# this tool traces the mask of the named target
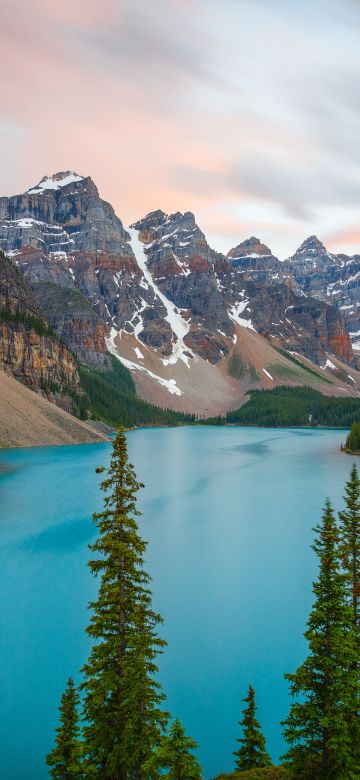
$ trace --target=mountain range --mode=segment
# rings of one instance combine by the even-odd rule
[[[57,384],[52,399],[71,410],[73,392],[80,393],[78,364],[105,375],[113,370],[112,355],[132,374],[138,397],[166,408],[203,415],[218,414],[240,406],[250,388],[273,388],[280,384],[311,386],[328,395],[358,395],[360,388],[357,352],[360,329],[360,256],[332,255],[314,235],[305,240],[293,256],[282,262],[257,237],[250,237],[223,254],[212,250],[191,212],[169,214],[157,209],[126,228],[110,204],[101,199],[93,180],[68,171],[44,177],[39,184],[20,195],[0,198],[0,248],[5,256],[0,262],[0,367],[24,383],[42,389]],[[44,324],[34,358],[28,336],[12,338],[11,327],[17,311]],[[56,342],[49,337],[50,331],[56,334]]]

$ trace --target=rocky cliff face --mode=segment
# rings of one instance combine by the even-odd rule
[[[319,365],[324,363],[325,354],[329,352],[350,363],[353,359],[351,344],[342,316],[337,309],[302,293],[296,280],[291,277],[287,268],[257,238],[253,237],[230,251],[227,256],[228,264],[216,263],[216,271],[222,293],[228,302],[230,315],[234,321],[253,329],[288,350],[302,354]]]
[[[287,272],[294,277],[300,289],[306,294],[336,306],[342,314],[348,331],[353,335],[355,345],[360,335],[360,253],[352,256],[330,253],[316,236],[312,236],[305,240],[298,250],[284,264]]]
[[[232,337],[234,331],[232,322],[229,318],[225,301],[219,288],[213,264],[219,256],[209,247],[204,235],[196,224],[194,215],[190,212],[167,215],[160,211],[155,211],[131,226],[138,231],[138,239],[143,242],[147,268],[158,290],[181,311],[188,324],[187,332],[184,338],[184,343],[190,351],[213,363],[218,362],[229,350],[226,337]]]
[[[289,272],[286,266],[275,257],[267,246],[261,243],[260,239],[255,237],[251,237],[230,250],[227,255],[227,259],[230,263],[231,269],[236,270],[236,278],[245,282],[251,281],[256,282],[267,287],[281,283],[285,283],[294,290],[294,292],[300,293],[294,278]]]
[[[21,323],[10,323],[0,320],[0,369],[10,374],[27,386],[40,391],[47,397],[53,400],[64,409],[71,411],[72,405],[69,389],[75,392],[79,392],[80,386],[76,362],[65,346],[60,342],[49,337],[37,334],[35,329]]]
[[[101,338],[99,319],[108,330],[112,327],[130,332],[139,322],[138,312],[147,307],[146,318],[151,323],[145,331],[150,343],[153,329],[158,331],[153,337],[157,345],[170,349],[171,329],[164,320],[166,312],[160,301],[155,299],[153,292],[145,282],[129,242],[129,235],[109,204],[100,199],[97,188],[89,177],[85,178],[66,172],[43,178],[39,185],[22,195],[0,199],[0,245],[12,259],[33,288],[35,295],[42,290],[40,283],[53,283],[81,294],[90,302],[96,315],[93,320],[95,328],[91,344],[91,323],[88,319],[86,341],[89,347],[89,356],[83,348],[81,355],[83,360],[91,365],[102,365],[105,343]],[[71,328],[69,313],[67,309],[67,330],[76,332],[78,319]],[[76,347],[76,338],[71,337],[71,346]]]
[[[85,297],[72,289],[62,287],[50,282],[38,282],[33,285],[33,294],[40,305],[51,326],[62,342],[68,346],[81,362],[97,370],[105,371],[110,369],[110,361],[106,350],[105,339],[105,325],[94,308]]]
[[[79,393],[80,385],[76,361],[65,345],[52,335],[44,314],[34,299],[24,279],[11,262],[0,253],[0,369],[13,376],[24,384],[40,392],[66,409],[71,411],[72,401],[68,391]]]
[[[252,282],[247,285],[247,292],[253,313],[253,323],[256,330],[267,337],[279,343],[289,351],[302,354],[318,365],[323,365],[326,359],[326,353],[330,353],[347,363],[352,364],[353,360],[351,342],[343,321],[337,309],[321,301],[308,297],[298,297],[285,283],[272,286],[265,291]]]
[[[117,339],[116,352],[132,371],[145,373],[149,381],[156,381],[174,393],[179,364],[191,370],[198,360],[221,367],[239,339],[239,329],[256,332],[272,343],[298,353],[323,366],[328,353],[351,364],[353,360],[351,345],[343,318],[344,308],[328,305],[337,300],[337,287],[348,272],[347,296],[357,293],[344,261],[328,254],[325,248],[312,236],[288,262],[280,262],[266,245],[254,236],[234,247],[226,256],[212,250],[191,212],[167,214],[160,210],[151,212],[126,230],[110,205],[101,199],[93,180],[68,171],[48,177],[22,195],[0,199],[0,244],[31,286],[35,298],[59,337],[87,364],[101,370],[107,369],[106,342],[113,349]]]

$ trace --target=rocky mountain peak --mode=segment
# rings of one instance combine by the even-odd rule
[[[158,210],[150,213],[136,222],[131,226],[139,231],[140,240],[146,244],[151,244],[155,241],[160,242],[166,242],[171,238],[173,242],[176,238],[180,241],[188,243],[195,235],[204,240],[204,236],[198,227],[195,221],[195,215],[191,212],[178,212],[167,214],[160,210]]]
[[[308,255],[317,254],[328,255],[327,249],[324,245],[318,238],[316,235],[312,235],[305,239],[305,240],[298,249],[295,253],[295,257],[302,255]]]
[[[163,235],[177,229],[193,229],[197,228],[194,214],[191,212],[178,212],[167,214],[158,208],[158,210],[151,212],[130,226],[142,231],[144,230],[151,231],[157,231],[158,236]]]
[[[234,259],[244,257],[251,257],[272,256],[272,252],[265,244],[261,243],[260,239],[252,235],[250,238],[242,242],[228,252],[227,257],[230,259]]]
[[[157,210],[150,212],[139,220],[133,223],[130,227],[135,228],[138,230],[142,230],[143,228],[150,229],[157,229],[166,220],[167,216],[165,212],[158,208]]]
[[[50,176],[46,175],[41,179],[38,185],[27,190],[27,194],[41,194],[50,190],[58,190],[71,184],[77,183],[85,180],[85,178],[72,171],[66,171],[64,172],[59,172],[55,173]]]

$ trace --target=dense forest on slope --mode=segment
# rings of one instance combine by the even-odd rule
[[[79,413],[82,418],[90,417],[118,427],[121,423],[127,427],[146,425],[174,425],[194,422],[195,416],[157,407],[136,397],[134,380],[127,368],[121,364],[117,358],[110,356],[112,367],[110,372],[103,373],[80,364],[79,370],[81,383],[85,396],[79,399]]]
[[[206,420],[206,424],[229,424],[252,425],[271,427],[314,426],[347,427],[360,418],[360,399],[350,397],[344,398],[323,396],[320,392],[308,387],[292,387],[280,386],[271,390],[251,390],[249,400],[237,410],[228,412],[225,416]]]
[[[346,441],[345,448],[344,448],[346,452],[355,453],[360,453],[360,422],[353,422],[351,426],[351,430],[347,437]]]

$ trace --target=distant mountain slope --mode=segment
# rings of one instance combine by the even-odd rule
[[[329,364],[354,367],[354,358],[342,310],[328,303],[329,297],[319,295],[315,284],[313,297],[305,290],[301,273],[294,272],[293,260],[282,263],[254,236],[238,244],[226,256],[212,250],[191,212],[167,214],[160,210],[151,212],[126,230],[110,204],[102,200],[92,179],[68,171],[47,177],[24,194],[0,199],[0,245],[23,274],[56,333],[91,371],[111,372],[107,349],[131,372],[141,399],[189,413],[206,414],[234,408],[241,400],[249,387],[267,387],[280,381],[282,375],[289,384],[304,383],[303,370],[295,369],[290,353],[296,353],[299,359],[313,362],[313,382],[323,387],[326,373],[330,387],[340,387],[342,392],[358,393],[357,372],[349,380],[346,367],[329,369]],[[285,350],[287,355],[278,353],[278,348]]]

